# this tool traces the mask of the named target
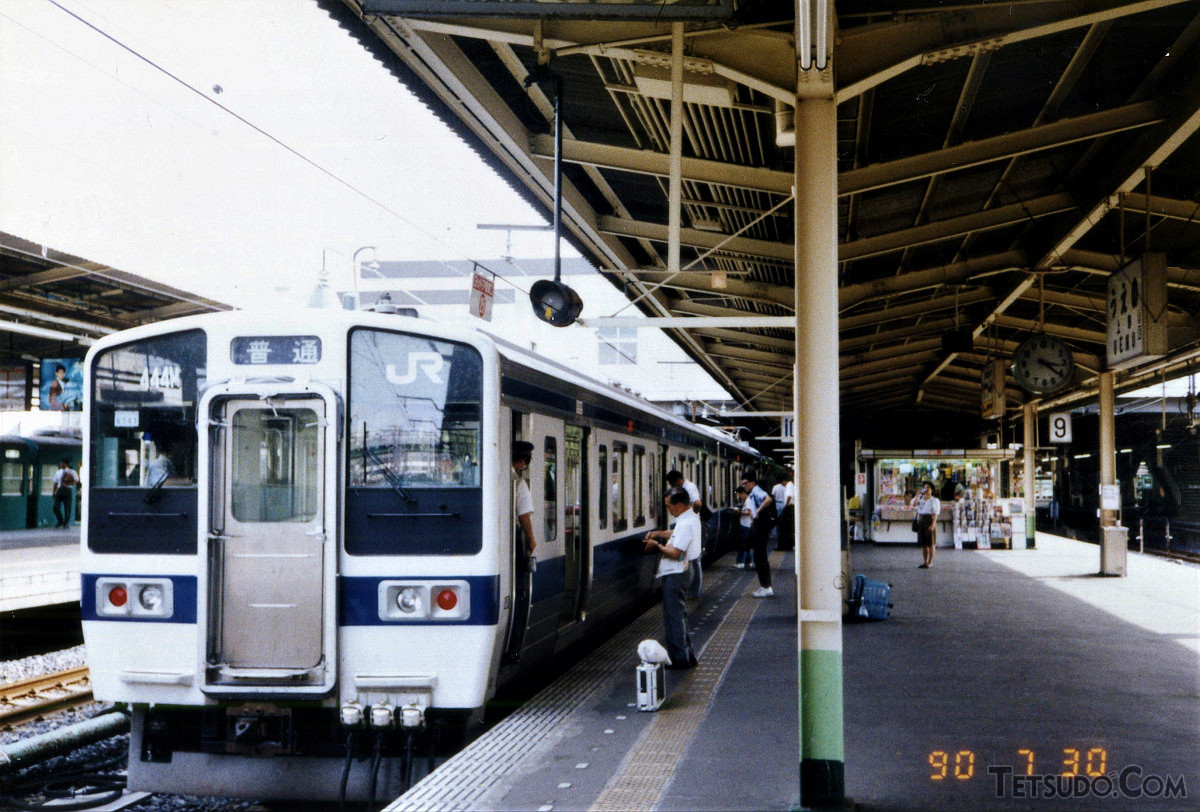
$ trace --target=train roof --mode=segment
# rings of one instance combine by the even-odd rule
[[[481,329],[477,329],[478,333],[488,338],[496,347],[502,358],[540,373],[598,393],[627,407],[641,411],[685,430],[702,434],[715,441],[755,457],[761,456],[761,452],[715,428],[697,424],[683,419],[667,410],[615,385],[597,380],[561,363],[546,358]]]
[[[682,429],[704,435],[716,442],[757,458],[762,456],[761,452],[715,428],[691,423],[648,401],[616,386],[598,380],[518,346],[479,327],[440,322],[404,315],[326,307],[300,307],[284,310],[271,310],[267,316],[260,310],[240,310],[196,315],[155,323],[112,334],[98,341],[89,352],[88,368],[93,355],[109,347],[168,332],[223,325],[226,329],[237,329],[243,324],[259,333],[295,330],[303,332],[312,332],[316,313],[331,327],[348,330],[356,325],[414,332],[474,344],[485,343],[493,347],[501,358],[545,375],[597,393],[628,408],[634,409]]]

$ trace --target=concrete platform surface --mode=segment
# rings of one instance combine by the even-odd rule
[[[79,556],[79,527],[74,526],[64,529],[40,529],[0,532],[0,611],[10,611],[80,601]]]
[[[938,551],[933,569],[918,569],[919,553],[913,546],[854,545],[852,570],[892,583],[893,616],[887,621],[844,626],[846,806],[870,812],[901,810],[1200,810],[1200,568],[1130,554],[1129,578],[1098,578],[1098,547],[1039,533],[1037,550]],[[445,765],[389,809],[668,810],[787,810],[799,808],[795,592],[791,558],[775,552],[777,598],[754,600],[754,575],[728,568],[728,557],[706,572],[706,597],[694,612],[702,648],[700,669],[668,675],[668,699],[657,713],[638,713],[633,706],[636,640],[662,634],[658,610],[649,612],[503,723],[504,727]]]
[[[1038,533],[1036,550],[992,551],[937,551],[932,569],[920,570],[917,548],[853,547],[854,569],[892,583],[893,616],[885,623],[845,626],[846,791],[861,810],[1200,809],[1200,662],[1196,649],[1200,569],[1130,554],[1128,578],[1099,578],[1099,547]]]

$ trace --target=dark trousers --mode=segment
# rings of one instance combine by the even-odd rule
[[[689,562],[690,578],[690,583],[687,592],[687,598],[692,599],[699,599],[701,595],[703,577],[701,560],[698,558]]]
[[[778,550],[791,550],[794,546],[794,505],[788,505],[783,510],[779,517]]]
[[[688,628],[685,593],[690,580],[689,573],[686,569],[683,573],[662,576],[662,599],[665,640],[665,646],[673,664],[686,664],[696,660]]]
[[[769,543],[770,525],[765,522],[755,522],[752,528],[752,541],[756,570],[761,587],[768,587],[772,585],[770,564],[767,553]]]
[[[73,488],[60,488],[55,491],[53,498],[53,511],[57,521],[57,526],[63,527],[69,526],[72,516],[72,505],[74,494]]]

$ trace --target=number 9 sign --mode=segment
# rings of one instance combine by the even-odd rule
[[[1049,425],[1049,440],[1053,443],[1072,443],[1072,429],[1071,414],[1068,412],[1061,413],[1052,413],[1048,415]]]

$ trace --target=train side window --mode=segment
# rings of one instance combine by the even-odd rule
[[[0,476],[0,496],[23,495],[23,465],[18,461],[5,461],[3,465],[2,476]]]
[[[632,492],[633,514],[634,512],[633,526],[639,527],[645,524],[645,448],[634,445],[632,475],[633,475]]]
[[[598,456],[599,480],[602,497],[599,501],[601,505],[601,509],[597,511],[598,515],[599,528],[603,529],[607,528],[607,523],[608,511],[604,509],[604,505],[607,500],[604,496],[608,489],[608,462],[607,447],[601,444],[598,448]]]
[[[545,436],[544,441],[544,466],[543,470],[544,490],[544,513],[545,541],[551,541],[557,537],[557,457],[556,438],[552,436]]]
[[[613,530],[622,531],[628,527],[627,510],[626,472],[627,462],[627,447],[622,443],[613,443],[612,465],[613,481],[611,499],[612,500]]]
[[[658,519],[658,505],[661,499],[662,488],[659,479],[658,453],[651,453],[649,457],[648,484],[649,492],[648,513],[651,524],[657,527]]]

